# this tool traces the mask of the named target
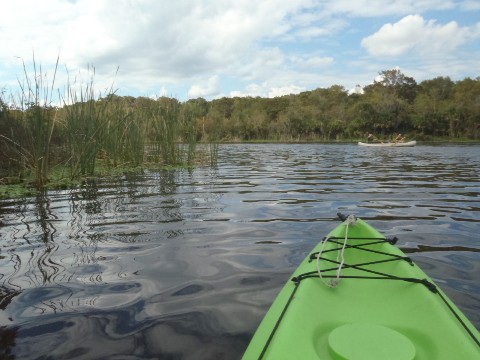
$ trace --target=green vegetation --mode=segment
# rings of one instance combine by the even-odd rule
[[[51,81],[36,64],[29,74],[24,64],[24,80],[19,82],[20,90],[15,94],[9,94],[4,90],[0,92],[0,185],[23,182],[42,189],[47,183],[72,184],[86,177],[99,175],[99,165],[111,172],[120,169],[191,167],[198,163],[216,165],[219,142],[268,141],[284,142],[303,141],[339,141],[363,139],[370,132],[381,138],[387,138],[397,133],[406,134],[409,139],[428,141],[480,141],[480,78],[454,81],[447,77],[439,77],[416,84],[415,80],[394,69],[380,72],[381,79],[364,88],[364,94],[350,94],[339,85],[275,98],[245,97],[223,98],[210,101],[200,98],[183,102],[165,97],[154,99],[144,97],[118,96],[111,87],[103,93],[95,94],[93,69],[87,83],[70,82],[63,94],[55,88],[56,66]]]
[[[271,99],[261,98],[224,98],[211,101],[201,134],[209,134],[213,131],[220,132],[219,137],[225,141],[252,141],[259,140],[282,141],[339,141],[364,139],[369,132],[380,138],[387,138],[399,133],[406,134],[408,138],[426,141],[436,139],[452,141],[459,139],[478,141],[480,137],[480,78],[473,80],[469,78],[455,82],[447,77],[440,77],[417,84],[413,78],[404,75],[398,70],[387,70],[380,73],[382,80],[364,88],[364,94],[349,94],[343,87],[335,85],[327,89],[320,89]]]
[[[6,102],[0,97],[0,131],[0,138],[3,145],[0,149],[5,156],[0,165],[9,165],[6,169],[15,169],[20,168],[20,172],[27,171],[31,172],[36,186],[41,187],[46,184],[50,168],[51,146],[57,118],[57,109],[51,105],[53,100],[55,77],[58,65],[58,57],[50,85],[41,67],[37,68],[34,64],[33,73],[29,78],[24,62],[23,67],[25,76],[23,82],[19,82],[20,91],[11,98],[11,106],[7,107]]]
[[[183,104],[174,99],[164,98],[159,99],[123,97],[116,96],[112,86],[103,93],[96,93],[94,83],[94,69],[90,70],[89,80],[85,83],[77,80],[69,81],[63,94],[55,86],[58,64],[58,58],[51,80],[46,72],[36,65],[33,58],[33,68],[30,72],[24,64],[24,77],[19,83],[19,89],[15,94],[0,91],[0,197],[7,197],[48,187],[62,188],[72,186],[89,177],[148,168],[165,168],[190,167],[198,163],[215,163],[211,158],[217,154],[197,148],[197,122],[205,113],[198,102]]]

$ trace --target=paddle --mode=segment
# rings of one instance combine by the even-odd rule
[[[383,143],[383,141],[379,139],[375,136],[373,134],[369,134],[367,138],[367,143],[368,141],[368,139],[373,139],[373,140],[381,143],[382,145]]]

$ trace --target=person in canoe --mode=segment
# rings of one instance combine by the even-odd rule
[[[400,133],[399,132],[395,138],[394,137],[394,142],[397,143],[401,143],[405,142],[405,137]]]
[[[373,134],[369,133],[367,137],[367,143],[384,143],[373,135]]]

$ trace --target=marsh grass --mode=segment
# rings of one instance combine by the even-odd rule
[[[85,83],[75,78],[73,82],[69,79],[63,100],[64,108],[64,129],[66,144],[69,155],[67,162],[70,168],[70,178],[74,179],[80,176],[92,176],[95,172],[95,167],[99,154],[103,149],[109,140],[108,136],[116,136],[111,133],[108,120],[110,113],[110,99],[113,92],[113,85],[104,93],[104,98],[97,100],[94,83],[95,69],[91,68],[89,71],[90,76],[89,80]]]
[[[196,121],[194,109],[188,108],[182,108],[178,100],[163,98],[156,100],[156,104],[150,115],[149,126],[153,131],[153,143],[151,148],[154,161],[169,166],[174,166],[183,165],[187,166],[192,165],[195,158],[196,140]]]
[[[62,92],[54,87],[59,61],[57,57],[51,82],[41,66],[36,65],[34,56],[33,70],[29,72],[23,59],[23,79],[17,81],[21,90],[7,98],[4,91],[0,91],[0,150],[3,155],[0,159],[0,187],[23,182],[23,186],[41,189],[48,183],[50,187],[59,188],[75,187],[79,180],[97,176],[104,177],[106,172],[117,174],[147,168],[152,170],[190,168],[197,164],[215,164],[218,156],[218,143],[197,145],[197,131],[199,122],[205,115],[205,109],[196,102],[181,103],[175,99],[163,97],[157,99],[124,97],[116,96],[113,85],[102,93],[95,90],[95,69],[90,67],[86,83],[78,76],[71,80],[67,70],[68,81]]]
[[[201,118],[201,110],[197,103],[187,103],[183,106],[182,117],[182,131],[184,147],[185,161],[187,165],[192,165],[195,160],[195,156],[197,152],[197,120]]]
[[[102,140],[101,144],[104,158],[108,164],[115,167],[128,165],[134,167],[141,165],[144,160],[144,152],[146,131],[144,119],[136,112],[131,107],[127,102],[111,94],[106,98],[101,100],[105,103],[105,108],[102,110],[104,127],[102,130]]]
[[[59,60],[58,56],[51,81],[48,80],[47,73],[43,71],[42,67],[37,65],[33,54],[33,71],[29,73],[25,63],[22,58],[24,79],[18,80],[20,89],[19,93],[11,98],[12,106],[9,114],[20,124],[10,134],[2,135],[2,139],[10,145],[10,149],[16,156],[16,161],[21,163],[22,168],[29,170],[33,173],[33,183],[38,187],[45,186],[48,180],[48,174],[50,169],[51,145],[56,122],[58,109],[55,105],[54,89]]]
[[[177,140],[179,133],[179,125],[178,121],[179,115],[179,107],[178,102],[165,99],[158,99],[156,106],[152,109],[151,118],[151,127],[153,131],[153,144],[152,148],[155,161],[160,162],[166,165],[174,165],[178,163],[180,152],[177,146]]]

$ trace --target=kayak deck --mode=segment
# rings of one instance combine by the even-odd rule
[[[331,232],[324,242],[320,242],[295,271],[291,280],[284,287],[263,320],[242,359],[399,359],[467,359],[480,358],[480,336],[476,329],[460,311],[423,271],[378,231],[360,219],[356,219],[355,225],[346,221]],[[328,286],[330,281],[339,281],[338,285],[333,287]],[[346,234],[348,239],[344,246]]]

